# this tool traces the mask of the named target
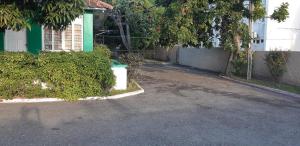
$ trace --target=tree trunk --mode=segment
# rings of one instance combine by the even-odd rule
[[[125,47],[128,51],[129,52],[131,52],[131,48],[129,47],[127,37],[126,39],[125,33],[122,22],[122,19],[120,14],[116,15],[115,17],[113,17],[115,22],[117,25],[119,29],[121,38],[123,43]]]
[[[253,13],[254,5],[253,0],[250,0],[249,11],[250,11],[249,24],[249,31],[251,39],[250,38],[249,49],[247,51],[248,64],[247,69],[247,80],[251,80],[252,78],[252,65],[253,61],[252,56],[253,58],[252,53],[252,45],[253,33],[252,35],[253,27]]]
[[[231,76],[232,68],[232,63],[234,56],[234,52],[232,51],[230,51],[230,55],[227,63],[226,70],[225,72],[226,76]]]
[[[234,38],[234,42],[237,49],[235,53],[239,53],[241,49],[241,36],[238,34],[236,34]]]
[[[234,38],[234,44],[236,48],[236,51],[232,50],[231,49],[230,54],[226,68],[226,76],[231,76],[232,68],[233,70],[232,63],[232,62],[235,58],[236,54],[240,52],[241,44],[241,36],[238,34],[236,34]]]
[[[126,28],[127,42],[129,52],[131,52],[132,48],[131,43],[130,30],[130,28],[127,21],[126,24]]]

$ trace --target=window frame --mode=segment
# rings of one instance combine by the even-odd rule
[[[83,42],[84,40],[83,35],[84,37],[84,28],[83,15],[81,15],[73,21],[69,27],[71,27],[72,31],[72,48],[70,49],[66,49],[65,36],[65,30],[61,32],[61,40],[62,50],[58,50],[54,48],[55,44],[55,32],[52,28],[51,31],[52,35],[50,36],[52,37],[51,40],[52,41],[51,50],[45,49],[45,34],[44,30],[45,28],[46,27],[42,26],[42,51],[53,52],[59,52],[66,51],[64,52],[79,51],[83,51],[84,46]],[[75,47],[75,35],[74,33],[75,25],[81,25],[81,46],[80,50],[76,50]]]

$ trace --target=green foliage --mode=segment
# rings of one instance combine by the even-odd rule
[[[288,61],[288,52],[276,51],[271,51],[264,57],[266,57],[265,60],[270,72],[272,76],[275,81],[279,81],[280,77],[286,72],[286,65]]]
[[[139,79],[140,75],[140,70],[139,70],[143,64],[144,62],[144,58],[142,54],[138,53],[130,53],[126,54],[122,54],[120,57],[120,62],[124,64],[127,64],[128,66],[128,76],[129,80]]]
[[[164,8],[155,6],[154,0],[115,0],[111,1],[107,0],[107,2],[111,3],[115,6],[114,8],[114,12],[119,12],[123,17],[122,21],[129,24],[131,37],[132,48],[137,49],[143,49],[152,48],[158,44],[159,40],[161,34],[159,29],[162,17],[161,16],[164,12]],[[113,19],[108,18],[105,23],[106,27],[110,29],[119,30],[114,22],[113,24]],[[115,39],[110,38],[108,44],[119,42],[116,44],[122,44],[120,39],[115,40]]]
[[[19,30],[23,28],[30,28],[30,26],[24,18],[24,16],[22,12],[16,7],[17,6],[12,4],[10,5],[1,5],[0,3],[0,30],[8,29]]]
[[[280,6],[282,7],[277,8],[271,16],[271,18],[278,21],[278,22],[282,22],[286,20],[286,19],[289,15],[288,9],[289,5],[288,3],[284,3]]]
[[[266,15],[266,10],[262,2],[264,1],[261,0],[252,0],[253,2],[254,8],[252,16],[252,19],[255,21],[259,20],[265,17]],[[245,10],[245,14],[247,15],[244,15],[248,18],[250,18],[250,15],[252,14],[250,14],[248,9],[243,9]]]
[[[26,91],[30,90],[34,90],[37,86],[33,84],[33,80],[37,79],[35,65],[36,67],[36,62],[34,56],[24,53],[14,54],[16,53],[6,53],[4,54],[0,54],[0,97],[7,97],[5,98],[17,97],[26,94]]]
[[[84,10],[84,4],[83,0],[38,0],[40,1],[34,0],[17,0],[19,1],[11,0],[3,0],[0,4],[0,30],[2,31],[6,29],[19,30],[25,28],[30,28],[30,24],[28,23],[28,19],[34,22],[56,30],[63,29],[67,27],[74,19],[83,14]]]
[[[138,49],[143,49],[152,48],[158,45],[160,34],[159,28],[160,24],[161,16],[164,12],[164,8],[160,7],[155,7],[154,2],[150,0],[134,0],[134,5],[132,9],[126,13],[127,21],[129,22],[130,30],[132,31],[131,35],[136,37],[132,39],[132,44],[133,48]]]
[[[232,68],[233,66],[232,72],[234,75],[239,76],[241,77],[246,76],[247,72],[247,52],[245,51],[241,51],[243,52],[238,52],[235,59],[232,62]]]
[[[112,53],[109,48],[105,45],[102,45],[98,44],[96,45],[95,46],[93,52],[99,54],[104,54],[102,55],[106,56],[110,58],[112,54]]]
[[[83,0],[58,0],[52,1],[54,0],[49,0],[45,1],[45,0],[40,4],[39,4],[38,8],[40,8],[40,15],[35,16],[37,15],[34,14],[32,15],[39,24],[42,24],[47,27],[55,29],[55,30],[64,29],[74,20],[79,16],[83,14],[84,12],[84,4]]]
[[[244,18],[252,19],[255,21],[266,18],[266,10],[261,0],[251,0],[254,6],[253,12],[250,14],[249,7],[249,0],[166,0],[109,0],[115,5],[117,10],[121,11],[124,16],[124,20],[127,20],[130,24],[132,36],[145,37],[152,39],[133,39],[134,48],[146,48],[152,44],[152,46],[173,46],[177,44],[189,45],[196,47],[203,46],[209,48],[213,47],[213,43],[217,38],[220,42],[222,47],[226,50],[237,52],[242,48],[248,48],[251,40],[248,23]],[[288,3],[283,3],[274,13],[271,18],[280,22],[284,21],[288,15]]]
[[[202,46],[209,48],[212,47],[213,42],[215,39],[219,39],[223,48],[235,52],[241,47],[247,48],[251,39],[249,33],[247,21],[244,21],[244,18],[250,18],[255,21],[266,17],[266,11],[261,0],[252,0],[254,7],[253,13],[251,15],[248,8],[249,0],[192,0],[188,1],[178,0],[167,1],[163,0],[157,0],[157,5],[165,7],[166,10],[163,16],[161,28],[161,35],[160,44],[167,46],[172,46],[176,44],[183,44],[197,47]],[[284,4],[274,13],[272,18],[280,22],[286,18],[288,14],[288,5]]]
[[[107,95],[114,83],[114,78],[109,57],[105,54],[95,53],[42,53],[38,57],[25,53],[0,53],[0,97],[9,99],[17,97],[35,98],[36,97],[56,97],[68,100],[74,100],[85,97]],[[42,89],[41,84],[46,83],[48,89]]]
[[[179,43],[180,44],[196,46],[200,46],[202,42],[202,44],[207,47],[211,47],[214,35],[213,31],[214,25],[214,19],[216,15],[213,13],[216,13],[213,8],[212,9],[207,0],[202,1],[196,0],[198,1],[174,1],[169,3],[169,4],[162,1],[166,8],[161,24],[161,32],[160,43],[165,46],[172,46]]]

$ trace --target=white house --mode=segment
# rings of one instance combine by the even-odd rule
[[[112,10],[113,6],[100,0],[84,0],[85,4],[85,10],[83,14],[72,22],[64,31],[56,31],[40,25],[35,22],[31,22],[31,29],[24,29],[20,31],[5,30],[4,32],[0,32],[0,51],[19,52],[29,52],[34,54],[38,54],[42,51],[81,51],[88,52],[92,51],[94,46],[93,21],[94,12],[97,10],[105,11],[103,10]]]
[[[300,16],[300,0],[263,0],[263,2],[266,8],[267,14],[267,16],[270,16],[274,11],[277,8],[284,2],[288,2],[289,4],[289,12],[290,14],[288,19],[284,22],[279,23],[276,21],[269,18],[266,18],[260,21],[257,21],[254,25],[254,31],[257,35],[257,37],[253,42],[252,48],[256,51],[285,50],[294,51],[300,51],[300,18],[297,16]]]

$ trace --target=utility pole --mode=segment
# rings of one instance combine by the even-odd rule
[[[130,33],[130,29],[127,19],[125,24],[126,26],[126,35],[128,47],[128,51],[131,52],[132,51],[131,38]]]
[[[247,58],[248,62],[247,71],[247,80],[251,80],[252,78],[252,74],[253,60],[252,45],[253,39],[252,41],[253,37],[253,17],[254,5],[253,0],[249,0],[249,28],[250,38],[249,47],[247,51]]]

